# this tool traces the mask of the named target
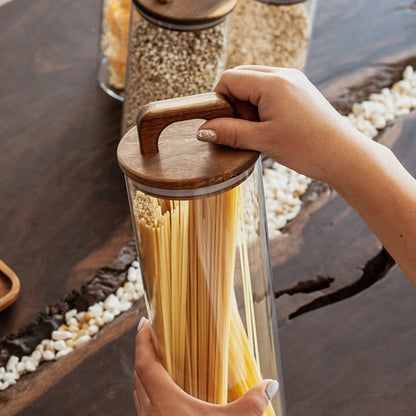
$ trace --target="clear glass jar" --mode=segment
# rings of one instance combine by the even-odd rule
[[[205,23],[200,19],[168,20],[160,14],[155,17],[144,12],[138,1],[133,0],[131,21],[125,97],[123,108],[122,132],[124,133],[135,124],[135,118],[139,107],[153,101],[211,91],[225,67],[226,54],[230,21],[230,13],[237,0],[229,0],[230,5],[223,9],[216,20]],[[176,3],[172,2],[158,6],[162,9]],[[192,0],[190,3],[204,5]]]
[[[118,150],[119,163],[125,175],[132,218],[141,264],[147,310],[160,347],[162,363],[178,385],[194,397],[217,404],[224,404],[235,400],[264,378],[277,379],[281,385],[264,415],[285,415],[277,326],[272,285],[260,157],[258,153],[232,149],[199,142],[195,138],[196,131],[202,120],[192,120],[186,124],[172,124],[156,140],[147,136],[158,135],[164,126],[181,119],[204,119],[227,115],[229,103],[219,112],[216,94],[203,94],[200,101],[194,97],[185,106],[177,105],[180,100],[167,100],[141,110],[137,127],[130,130],[121,140]],[[140,119],[143,115],[148,119],[142,123]],[[206,96],[213,104],[207,105]]]
[[[106,93],[120,101],[124,101],[124,95],[126,64],[127,59],[130,13],[131,8],[130,4],[130,0],[103,0],[102,5],[102,11],[101,28],[99,48],[98,77],[99,84]]]
[[[232,17],[226,68],[232,68],[239,65],[262,65],[278,67],[289,67],[303,70],[306,62],[313,25],[317,0],[283,0],[279,3],[279,0],[239,0]],[[246,37],[248,32],[250,36]]]

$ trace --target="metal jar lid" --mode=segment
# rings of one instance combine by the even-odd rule
[[[192,199],[222,192],[235,186],[247,178],[252,171],[255,163],[259,157],[259,152],[235,149],[229,147],[198,141],[195,136],[198,126],[205,120],[220,117],[233,117],[232,107],[224,97],[214,93],[209,93],[154,102],[141,108],[137,120],[137,127],[132,128],[120,141],[117,152],[119,165],[126,176],[133,180],[139,188],[150,195],[172,199]],[[176,123],[187,119],[188,123]]]
[[[154,0],[133,0],[133,3],[140,14],[148,20],[156,25],[170,29],[186,31],[189,30],[200,30],[209,28],[216,25],[224,20],[237,4],[237,0],[172,0],[168,1]]]

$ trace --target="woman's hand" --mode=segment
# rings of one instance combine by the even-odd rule
[[[259,383],[247,392],[244,396],[232,403],[225,405],[215,405],[196,399],[186,393],[175,384],[157,358],[154,347],[151,327],[147,319],[142,318],[139,324],[136,340],[135,369],[135,391],[134,398],[137,416],[200,416],[204,415],[221,416],[262,416],[271,398],[276,394],[279,384],[273,380],[265,380]]]
[[[272,157],[277,161],[307,176],[330,183],[336,177],[350,147],[351,141],[362,142],[370,141],[360,133],[343,117],[337,112],[302,72],[293,69],[258,66],[242,66],[224,72],[216,86],[215,91],[226,96],[233,106],[238,118],[219,118],[208,121],[201,126],[197,137],[201,140],[214,142],[238,148],[258,150]]]
[[[277,161],[305,175],[328,183],[346,199],[370,227],[416,287],[416,182],[388,148],[368,138],[355,129],[349,121],[340,115],[304,75],[297,70],[256,66],[242,66],[224,72],[214,91],[229,97],[238,118],[219,118],[208,121],[201,126],[196,137],[200,140],[210,141],[238,148],[257,150],[271,156]]]

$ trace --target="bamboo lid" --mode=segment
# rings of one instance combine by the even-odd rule
[[[169,29],[184,30],[199,30],[208,28],[214,26],[222,21],[233,9],[237,5],[237,0],[205,0],[201,1],[189,0],[132,0],[140,14],[153,23]]]
[[[224,97],[214,93],[203,94],[154,102],[142,107],[137,118],[137,127],[132,128],[120,141],[117,152],[119,165],[124,173],[135,182],[139,188],[152,195],[174,199],[191,198],[221,192],[243,181],[251,172],[259,156],[259,152],[234,149],[229,147],[199,141],[195,138],[197,130],[204,120],[220,117],[233,117],[232,107]]]

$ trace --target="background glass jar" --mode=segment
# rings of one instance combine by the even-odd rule
[[[131,0],[103,0],[102,5],[102,10],[101,29],[99,46],[98,79],[99,84],[104,91],[112,97],[122,101],[124,100],[125,77],[128,45],[129,23],[130,20]]]
[[[236,4],[236,0],[219,0],[211,3],[210,13],[208,17],[203,3],[192,0],[166,3],[151,2],[144,0],[133,0],[132,5],[127,73],[123,111],[122,132],[125,133],[135,122],[138,108],[152,101],[212,91],[225,66],[230,18],[230,13]]]
[[[265,412],[267,416],[285,416],[277,326],[272,285],[260,157],[257,152],[236,150],[194,140],[197,129],[204,119],[232,115],[232,109],[225,99],[212,93],[152,103],[140,110],[136,128],[132,128],[121,140],[118,150],[118,161],[125,175],[135,235],[140,257],[147,309],[158,343],[161,362],[178,385],[194,397],[217,404],[228,403],[240,397],[263,378],[277,379],[280,384],[279,391]],[[174,123],[188,119],[186,123]]]
[[[239,0],[233,13],[227,58],[227,68],[232,68],[239,65],[260,65],[284,67],[289,67],[303,70],[305,65],[315,16],[316,0]]]

